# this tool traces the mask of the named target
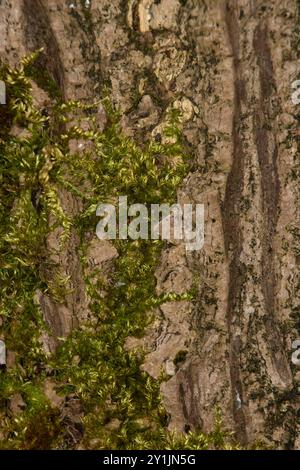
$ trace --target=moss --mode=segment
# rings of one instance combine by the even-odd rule
[[[34,54],[34,60],[29,61],[24,68],[24,72],[26,76],[30,78],[42,89],[48,93],[49,97],[55,100],[62,100],[62,95],[59,86],[51,74],[50,74],[45,65],[45,59],[42,48]]]
[[[119,125],[119,113],[115,111],[107,98],[103,101],[109,122],[103,134],[98,132],[93,115],[93,107],[74,102],[64,103],[57,97],[47,118],[33,103],[31,81],[37,55],[24,59],[19,69],[14,70],[4,67],[0,70],[0,78],[8,84],[9,94],[8,111],[13,121],[26,130],[26,137],[13,137],[8,134],[2,135],[0,169],[1,184],[0,273],[0,314],[3,320],[2,328],[8,347],[16,351],[16,365],[0,377],[0,402],[4,406],[15,393],[21,393],[25,403],[25,409],[17,418],[8,414],[3,425],[4,438],[0,447],[30,449],[69,447],[65,435],[60,431],[62,414],[49,403],[43,391],[44,380],[49,374],[59,387],[61,396],[74,395],[80,402],[83,410],[84,444],[89,449],[97,438],[97,448],[118,449],[167,448],[207,448],[211,445],[217,448],[230,446],[231,436],[221,430],[219,417],[213,434],[190,433],[186,436],[172,436],[166,429],[168,419],[160,401],[160,380],[156,381],[140,369],[144,355],[127,351],[124,345],[127,336],[140,336],[151,320],[151,309],[169,300],[191,299],[192,294],[156,296],[155,291],[155,271],[163,245],[161,241],[141,240],[115,241],[118,255],[109,283],[104,283],[98,270],[88,270],[86,232],[95,231],[95,210],[98,204],[126,194],[129,204],[138,202],[146,204],[175,201],[176,191],[188,169],[188,162],[182,144],[178,112],[168,114],[165,132],[175,143],[166,145],[153,141],[145,143],[142,148],[133,140],[123,135]],[[54,355],[46,356],[42,348],[41,337],[48,330],[35,297],[37,290],[47,294],[56,302],[61,302],[64,295],[59,267],[49,262],[44,240],[56,227],[60,227],[62,254],[72,228],[76,230],[81,240],[81,259],[92,316],[89,321],[73,331],[62,343]],[[64,212],[60,203],[59,192],[63,187],[82,199],[83,209],[75,218]],[[86,151],[71,153],[68,144],[71,139],[86,140],[89,144]],[[82,121],[88,121],[89,130],[82,130]],[[165,155],[165,159],[157,164],[157,155]],[[45,271],[52,272],[52,276],[45,276]]]

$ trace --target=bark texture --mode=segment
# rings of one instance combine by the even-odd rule
[[[164,252],[156,274],[158,292],[184,292],[197,283],[197,302],[167,302],[157,312],[157,318],[142,341],[147,353],[143,368],[154,377],[158,377],[162,367],[170,377],[162,386],[164,404],[170,416],[170,429],[180,431],[192,429],[212,430],[215,406],[221,407],[225,424],[236,431],[239,440],[245,444],[263,437],[279,448],[300,448],[299,419],[299,370],[291,363],[291,344],[299,335],[299,216],[299,158],[297,137],[291,132],[297,125],[297,110],[291,101],[292,83],[299,75],[299,6],[297,0],[269,1],[250,0],[92,0],[89,8],[82,2],[56,0],[1,0],[0,5],[0,52],[12,65],[28,52],[44,47],[41,61],[60,87],[64,98],[91,100],[99,97],[105,84],[110,84],[113,101],[123,112],[122,125],[126,132],[140,140],[159,133],[164,112],[174,102],[182,111],[185,139],[194,157],[192,168],[178,194],[178,201],[205,203],[205,245],[201,251],[186,253],[184,245],[179,243],[170,244]],[[62,306],[43,296],[39,299],[47,322],[57,337],[65,335],[89,315],[77,253],[78,239],[74,233],[60,263],[75,289]],[[89,252],[90,262],[101,264],[117,255],[111,247],[93,244]],[[65,209],[74,214],[81,203],[65,193],[62,198]],[[56,344],[45,339],[45,349],[54,350]],[[127,348],[140,341],[129,337]],[[56,244],[55,236],[48,242],[50,247]]]

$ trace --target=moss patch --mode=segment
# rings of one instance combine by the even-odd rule
[[[0,218],[0,299],[1,331],[9,349],[16,353],[15,365],[0,375],[0,402],[3,416],[1,448],[39,449],[44,448],[65,448],[69,446],[62,431],[63,410],[54,408],[45,395],[43,385],[48,376],[54,381],[63,397],[73,396],[82,403],[83,445],[87,448],[120,449],[167,448],[226,448],[231,446],[232,436],[222,431],[219,416],[213,434],[190,433],[185,436],[173,436],[167,430],[167,416],[160,402],[160,381],[155,381],[139,368],[144,357],[123,348],[126,337],[141,335],[151,320],[151,309],[168,300],[192,299],[192,294],[159,296],[155,294],[155,271],[163,245],[161,241],[141,240],[115,241],[118,255],[109,283],[104,282],[100,271],[87,271],[87,232],[94,232],[96,225],[95,210],[99,203],[114,200],[121,195],[128,195],[128,204],[172,202],[176,199],[176,191],[188,169],[188,162],[181,139],[179,114],[174,110],[167,116],[165,132],[173,143],[145,142],[142,147],[121,133],[118,114],[107,99],[103,100],[107,116],[107,125],[102,133],[98,133],[95,115],[96,107],[74,102],[63,103],[43,74],[39,75],[36,63],[37,54],[24,59],[20,67],[14,71],[5,65],[0,70],[0,78],[7,84],[9,100],[5,112],[9,117],[7,129],[1,133],[0,148]],[[92,318],[61,341],[61,345],[53,356],[46,356],[41,343],[41,335],[48,330],[35,298],[37,290],[47,294],[56,302],[62,302],[64,295],[59,268],[50,260],[45,241],[47,235],[57,227],[61,229],[61,251],[74,228],[81,239],[81,259]],[[46,117],[34,104],[31,86],[32,78],[55,99]],[[59,195],[61,189],[65,189],[81,199],[84,208],[75,217],[63,211]],[[24,408],[17,417],[8,411],[7,405],[17,392],[24,399]],[[87,142],[86,150],[71,152],[69,144],[72,139]],[[16,137],[7,132],[11,122],[21,129]],[[45,268],[54,273],[51,280],[44,275]]]

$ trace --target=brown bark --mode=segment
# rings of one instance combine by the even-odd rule
[[[291,362],[291,343],[299,336],[294,315],[299,315],[299,258],[296,254],[297,241],[288,229],[293,224],[299,226],[299,181],[291,176],[298,160],[297,139],[290,131],[296,124],[294,115],[297,111],[291,101],[292,84],[298,74],[297,35],[298,10],[296,1],[198,0],[92,0],[88,12],[78,1],[75,10],[61,0],[7,0],[0,3],[0,54],[14,64],[26,53],[44,46],[43,64],[55,79],[65,98],[90,100],[98,97],[104,84],[110,82],[113,100],[123,111],[122,124],[126,132],[142,140],[157,132],[165,111],[176,99],[184,111],[184,136],[195,157],[191,170],[178,194],[178,200],[205,203],[205,247],[198,253],[187,253],[181,244],[170,246],[163,254],[157,274],[158,292],[185,291],[197,278],[198,292],[195,305],[188,302],[168,303],[161,307],[155,327],[144,341],[150,348],[143,368],[156,378],[162,365],[172,377],[162,385],[165,406],[171,417],[170,428],[175,430],[200,429],[208,432],[213,425],[215,407],[220,405],[226,426],[235,429],[240,440],[245,444],[263,436],[278,447],[299,448],[299,374]],[[77,289],[59,309],[44,299],[42,303],[46,319],[58,336],[66,333],[88,315],[76,250],[78,242],[74,233],[62,263]],[[177,352],[187,351],[186,359],[174,368],[172,364]],[[64,199],[67,210],[76,210],[77,202],[67,195]]]

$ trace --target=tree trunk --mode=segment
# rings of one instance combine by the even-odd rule
[[[245,445],[263,439],[278,448],[299,448],[299,369],[292,364],[292,342],[299,337],[299,140],[293,131],[297,126],[298,112],[291,99],[293,82],[298,78],[299,32],[299,6],[296,0],[277,1],[215,0],[94,0],[90,2],[47,0],[3,0],[0,4],[0,57],[15,65],[22,56],[43,47],[42,64],[54,78],[65,99],[76,99],[90,102],[102,96],[104,87],[108,85],[113,103],[121,110],[123,131],[142,144],[148,137],[158,135],[166,111],[174,102],[182,110],[183,132],[186,146],[193,157],[190,171],[178,193],[178,201],[205,204],[205,243],[202,250],[187,253],[183,244],[169,244],[163,253],[156,273],[158,293],[176,292],[182,293],[196,285],[196,301],[166,302],[156,312],[156,319],[142,340],[128,338],[127,348],[143,343],[147,351],[143,369],[157,380],[163,368],[170,378],[161,385],[164,406],[170,416],[169,429],[181,432],[196,430],[210,432],[213,427],[216,407],[220,408],[226,427],[235,431],[239,442]],[[89,306],[84,293],[84,281],[78,257],[79,236],[74,231],[60,260],[61,268],[71,279],[73,291],[62,305],[40,293],[40,301],[45,319],[56,337],[66,336],[89,316]],[[62,196],[64,208],[72,214],[79,210],[80,201],[65,192]],[[56,340],[44,338],[44,346],[50,353],[56,349]],[[115,254],[109,244],[104,250],[104,258],[112,259]],[[100,248],[97,244],[89,250],[91,259],[97,258]],[[49,248],[57,243],[54,235],[47,242]]]

